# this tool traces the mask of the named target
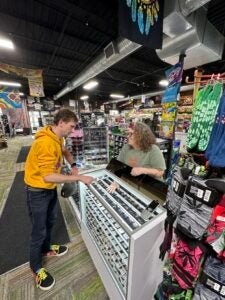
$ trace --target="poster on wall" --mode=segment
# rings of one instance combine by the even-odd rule
[[[0,108],[5,109],[11,109],[22,108],[21,100],[20,98],[19,91],[9,87],[1,87],[0,85]]]
[[[142,0],[119,0],[119,32],[121,36],[127,38],[132,41],[137,43],[148,47],[154,49],[162,49],[163,23],[164,0],[148,0],[150,1]]]

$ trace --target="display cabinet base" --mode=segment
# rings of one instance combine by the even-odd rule
[[[82,222],[81,224],[81,231],[82,237],[85,243],[91,257],[100,276],[106,290],[111,300],[125,300],[126,298],[121,293],[118,286],[116,284],[110,273],[110,271],[107,267],[107,266],[102,257],[86,227]]]

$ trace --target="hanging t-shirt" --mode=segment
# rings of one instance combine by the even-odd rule
[[[159,169],[164,171],[166,168],[165,161],[163,155],[161,151],[157,145],[153,144],[151,148],[148,152],[145,152],[140,150],[136,150],[126,143],[121,150],[121,151],[117,159],[122,162],[131,167],[143,167],[150,168]]]

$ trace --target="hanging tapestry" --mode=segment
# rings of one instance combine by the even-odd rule
[[[13,109],[18,108],[22,108],[21,99],[20,101],[19,91],[17,91],[12,88],[6,87],[1,87],[0,85],[0,108],[2,109],[11,108]]]
[[[0,71],[2,71],[6,73],[13,73],[23,77],[28,78],[29,87],[30,91],[30,96],[40,97],[44,97],[43,79],[42,75],[43,71],[42,69],[30,69],[22,68],[10,65],[0,62]]]
[[[154,49],[162,49],[163,18],[164,0],[119,0],[119,32],[121,36],[127,38],[132,41],[148,47]]]
[[[28,77],[29,86],[30,92],[30,96],[37,97],[43,97],[45,96],[43,86],[43,78],[41,77]]]

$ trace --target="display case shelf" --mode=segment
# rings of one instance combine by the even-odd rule
[[[88,162],[92,162],[94,164],[98,164],[107,163],[109,155],[108,154],[108,137],[107,128],[105,127],[85,127],[83,128],[84,134],[84,152],[83,152],[85,160]]]
[[[166,216],[165,210],[159,205],[153,208],[148,204],[152,204],[152,200],[128,185],[122,180],[107,170],[99,170],[86,173],[86,175],[95,176],[95,180],[89,187],[80,182],[81,224],[81,233],[107,291],[110,299],[123,300],[121,299],[134,300],[142,300],[153,299],[153,295],[158,283],[161,281],[162,277],[160,266],[161,263],[158,258],[159,254],[159,246],[162,242],[163,230],[163,222]],[[119,184],[119,188],[113,193],[108,193],[108,188],[114,180]],[[147,218],[143,213],[148,211]]]

